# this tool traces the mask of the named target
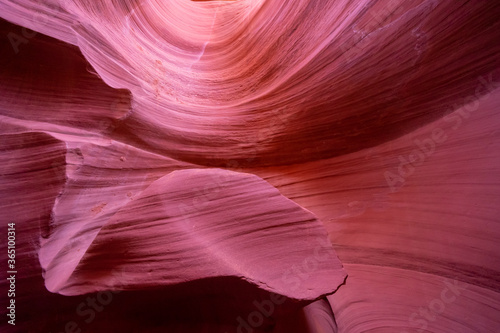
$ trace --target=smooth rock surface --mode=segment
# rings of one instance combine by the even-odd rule
[[[498,332],[500,305],[499,185],[500,159],[500,5],[493,1],[415,0],[342,1],[318,0],[271,1],[158,1],[0,0],[0,36],[0,177],[1,237],[7,234],[7,223],[16,222],[16,327],[6,323],[6,272],[1,272],[1,332],[348,332]],[[7,263],[7,242],[0,241],[0,262]]]

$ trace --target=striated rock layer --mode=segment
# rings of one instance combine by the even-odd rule
[[[173,172],[155,181],[138,195],[118,209],[111,207],[104,201],[93,208],[90,212],[104,217],[89,224],[89,218],[82,218],[80,224],[67,215],[74,213],[74,196],[68,193],[68,200],[73,199],[72,206],[61,202],[66,196],[66,192],[56,203],[53,211],[56,223],[50,226],[55,230],[42,244],[39,254],[41,266],[45,271],[45,285],[50,291],[70,295],[110,289],[140,289],[160,285],[170,285],[205,278],[224,276],[241,277],[267,290],[296,299],[311,300],[332,292],[344,281],[345,275],[320,222],[311,214],[279,194],[277,190],[256,176],[215,169],[209,170],[192,169]],[[306,269],[307,279],[298,284],[292,277],[295,265],[300,270]],[[102,224],[107,214],[108,220]],[[110,200],[106,196],[100,199]]]
[[[442,107],[474,93],[476,78],[497,68],[500,34],[497,5],[493,2],[419,1],[242,1],[125,1],[118,4],[111,1],[61,1],[45,2],[24,0],[4,3],[0,7],[3,17],[77,46],[105,83],[114,88],[128,89],[133,95],[132,112],[122,119],[112,136],[145,149],[200,164],[224,166],[228,159],[247,165],[272,165],[302,162],[344,154],[373,146],[394,138],[452,111]]]
[[[0,174],[1,238],[7,235],[8,223],[16,223],[16,326],[7,322],[10,283],[5,269],[1,276],[2,332],[481,332],[500,331],[500,226],[500,156],[500,6],[493,1],[378,0],[374,1],[320,0],[268,1],[160,1],[0,0],[0,93]],[[0,242],[1,262],[7,264],[7,242]]]

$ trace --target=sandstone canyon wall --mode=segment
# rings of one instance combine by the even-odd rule
[[[231,1],[147,0],[0,0],[0,208],[1,332],[235,332],[239,333],[500,332],[500,5],[495,1],[405,0],[235,0]]]

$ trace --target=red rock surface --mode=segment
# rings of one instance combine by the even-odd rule
[[[39,254],[41,265],[45,272],[45,284],[48,290],[66,295],[75,295],[104,290],[129,290],[182,283],[199,279],[226,276],[239,277],[264,289],[295,299],[312,300],[335,291],[346,277],[321,224],[313,215],[279,194],[278,190],[255,176],[217,169],[190,169],[173,172],[153,182],[133,199],[125,198],[125,204],[116,208],[107,206],[120,205],[118,198],[108,203],[110,194],[100,191],[99,198],[106,201],[96,205],[89,211],[81,210],[82,217],[75,216],[74,203],[81,194],[64,193],[54,206],[53,232],[42,244]],[[295,278],[295,266],[303,275],[303,280]],[[104,216],[92,221],[88,215]]]
[[[7,267],[7,224],[16,222],[16,326],[7,323],[9,276],[2,267],[0,288],[3,332],[498,332],[500,328],[500,247],[499,243],[500,171],[500,6],[493,1],[315,1],[311,0],[283,1],[98,1],[14,0],[0,2],[0,96],[0,204],[2,213],[0,253],[3,267]]]

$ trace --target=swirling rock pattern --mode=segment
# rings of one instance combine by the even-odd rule
[[[500,330],[499,186],[500,32],[500,6],[493,1],[377,0],[210,1],[0,0],[1,63],[0,82],[0,168],[2,236],[9,221],[17,224],[16,327],[2,320],[2,332],[339,332],[496,332]],[[7,245],[0,243],[1,262],[6,262]],[[1,290],[8,290],[6,279],[2,278]]]
[[[130,202],[117,210],[100,228],[86,218],[82,227],[77,223],[62,223],[54,227],[54,232],[42,245],[39,253],[47,288],[51,291],[69,295],[112,289],[139,289],[160,285],[170,285],[198,279],[222,276],[242,277],[264,289],[295,299],[311,300],[333,292],[345,280],[345,275],[322,226],[314,216],[280,195],[276,189],[255,176],[220,170],[191,170],[175,171],[155,181]],[[307,272],[308,278],[302,282],[300,288],[287,284],[294,265],[304,266],[315,272]],[[107,203],[103,201],[90,211],[96,215],[105,214]],[[64,211],[73,207],[59,207],[57,202],[53,211],[64,216],[63,221],[74,221],[69,217],[64,215]],[[135,213],[145,211],[139,216]]]

